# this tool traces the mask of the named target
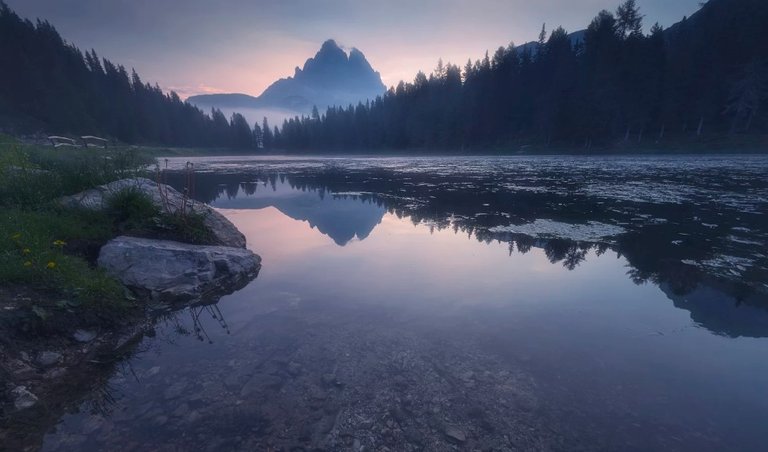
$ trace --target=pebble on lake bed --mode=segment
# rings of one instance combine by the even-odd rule
[[[18,410],[22,410],[33,407],[38,401],[38,398],[24,386],[18,386],[12,390],[12,394],[14,398],[14,407]]]

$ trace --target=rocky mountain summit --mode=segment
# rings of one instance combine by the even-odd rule
[[[273,108],[309,113],[314,105],[323,110],[327,106],[340,105],[344,106],[373,98],[384,93],[386,88],[382,81],[379,73],[375,71],[360,50],[353,48],[347,53],[333,40],[326,40],[314,57],[308,59],[301,68],[296,67],[293,76],[279,79],[267,88],[260,96],[256,97],[245,94],[219,94],[192,96],[187,101],[205,109],[213,107],[221,109],[252,108]]]

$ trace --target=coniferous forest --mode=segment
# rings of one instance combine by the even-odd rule
[[[462,67],[440,61],[432,74],[418,73],[412,83],[401,82],[374,100],[291,119],[278,128],[264,123],[251,127],[239,113],[227,119],[218,109],[207,113],[142,80],[136,72],[68,44],[48,22],[23,20],[0,1],[0,118],[4,127],[19,130],[43,130],[48,133],[98,133],[123,142],[187,146],[248,148],[300,152],[421,149],[470,151],[538,146],[555,146],[590,150],[628,144],[651,147],[670,141],[701,141],[748,136],[762,143],[768,130],[768,41],[764,27],[768,20],[768,3],[764,0],[709,0],[698,12],[665,30],[657,25],[648,27],[634,0],[626,0],[615,12],[601,11],[584,32],[569,34],[565,29],[543,27],[538,41],[518,48],[511,44]]]
[[[542,32],[538,42],[518,49],[512,44],[463,67],[440,62],[432,74],[419,73],[412,83],[402,83],[374,101],[345,108],[329,108],[325,115],[292,119],[285,124],[275,146],[291,150],[308,151],[316,149],[480,149],[529,144],[591,149],[625,143],[656,145],[671,139],[703,140],[740,134],[768,134],[768,34],[764,25],[768,22],[768,3],[764,0],[709,0],[697,13],[666,30],[655,24],[644,34],[643,17],[634,0],[626,0],[615,13],[601,11],[579,39],[574,39],[562,28]]]
[[[165,94],[159,87],[143,82],[135,70],[129,74],[125,67],[99,57],[94,50],[85,52],[65,42],[52,25],[46,21],[32,22],[21,18],[0,0],[0,128],[10,132],[38,132],[65,134],[98,134],[127,143],[143,143],[188,146],[225,147],[252,147],[252,130],[243,117],[237,114],[228,120],[218,109],[207,114],[182,101],[176,93]]]

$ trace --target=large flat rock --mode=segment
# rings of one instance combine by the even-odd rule
[[[204,298],[213,294],[222,295],[238,289],[256,276],[260,268],[261,258],[250,250],[234,247],[193,245],[170,241],[121,236],[112,240],[102,247],[97,264],[119,280],[125,285],[140,292],[148,293],[153,299],[165,301],[187,301]]]
[[[125,190],[137,190],[149,196],[157,207],[166,213],[175,214],[185,211],[203,215],[204,224],[213,232],[215,245],[244,248],[246,244],[245,236],[225,217],[207,204],[188,199],[184,200],[184,195],[168,185],[158,183],[146,178],[131,178],[116,181],[87,190],[72,196],[66,196],[60,199],[60,203],[66,207],[94,210],[101,210],[107,207],[107,203],[110,196]]]

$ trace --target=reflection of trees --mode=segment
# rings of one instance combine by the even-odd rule
[[[534,247],[542,249],[550,262],[574,271],[593,252],[599,256],[611,250],[628,262],[627,276],[636,284],[653,283],[678,296],[689,293],[716,277],[682,262],[686,260],[703,261],[717,254],[755,255],[748,245],[741,248],[728,239],[729,230],[737,225],[760,231],[765,230],[765,221],[759,216],[733,210],[731,216],[725,206],[708,203],[669,204],[613,200],[607,202],[596,196],[588,196],[581,192],[579,182],[562,182],[568,175],[551,175],[538,181],[520,180],[511,172],[498,171],[488,174],[451,172],[431,174],[427,171],[399,171],[383,169],[346,170],[331,167],[321,170],[294,170],[280,173],[256,172],[249,174],[208,173],[199,175],[197,193],[202,201],[211,202],[222,196],[236,196],[241,189],[247,196],[259,190],[276,190],[278,182],[286,184],[293,190],[353,199],[383,207],[392,215],[416,224],[427,224],[431,231],[452,230],[483,243],[501,241],[509,243],[509,252],[527,253]],[[511,233],[491,232],[491,228],[529,223],[537,219],[548,219],[565,223],[585,224],[591,221],[621,225],[628,231],[612,242],[579,242],[558,238],[545,238]],[[763,283],[758,271],[741,285],[721,284],[720,288],[732,296],[738,291],[754,292],[750,285]],[[665,219],[657,222],[644,222],[637,219]],[[758,262],[764,269],[768,264],[764,259]],[[706,223],[717,224],[717,228],[707,227]]]
[[[253,195],[258,190],[277,190],[277,184],[288,184],[294,191],[313,192],[322,197],[332,193],[334,197],[355,199],[382,207],[399,218],[407,218],[414,224],[428,224],[432,230],[452,229],[484,243],[499,240],[515,243],[518,252],[526,253],[534,246],[542,247],[551,263],[562,262],[565,268],[575,269],[587,258],[590,246],[600,255],[611,248],[630,263],[629,278],[638,283],[678,280],[680,290],[692,287],[693,275],[706,276],[670,263],[685,260],[704,260],[721,250],[729,228],[721,206],[711,210],[706,204],[684,206],[615,201],[610,204],[580,193],[578,183],[569,180],[566,191],[536,189],[530,180],[518,180],[515,175],[500,171],[488,174],[405,172],[384,169],[346,170],[330,166],[320,170],[296,170],[280,173],[264,171],[247,174],[202,173],[197,176],[196,194],[201,201],[211,202],[222,196],[235,197],[242,191],[246,195]],[[489,228],[530,222],[541,218],[579,224],[595,221],[613,224],[620,223],[629,230],[615,243],[570,243],[566,240],[526,238],[516,234],[490,233]],[[644,218],[664,218],[666,222],[659,224],[643,224],[633,227],[633,222],[641,213]],[[173,186],[182,183],[181,174],[169,174],[168,179]],[[683,231],[687,234],[684,245],[671,246]],[[555,176],[545,179],[545,184],[557,186]],[[721,226],[715,229],[701,226],[708,221]],[[516,188],[503,190],[505,184]]]
[[[518,251],[522,254],[527,254],[532,248],[535,242],[533,237],[522,235],[516,239],[514,243],[516,244]]]

